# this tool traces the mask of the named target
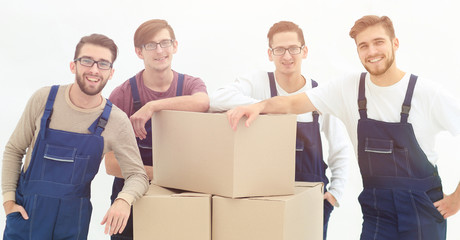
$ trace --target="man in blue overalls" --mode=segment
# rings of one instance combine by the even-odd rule
[[[276,68],[274,72],[257,71],[238,77],[234,83],[218,89],[211,96],[210,111],[225,111],[237,106],[251,104],[276,96],[285,96],[298,94],[317,86],[317,82],[302,75],[301,66],[308,53],[302,29],[295,23],[288,21],[281,21],[273,25],[269,30],[267,35],[269,48],[268,53],[269,60],[273,62]],[[326,239],[328,222],[334,206],[338,206],[344,191],[348,173],[348,165],[353,155],[352,147],[343,124],[336,118],[329,115],[320,116],[318,112],[299,114],[297,118],[297,126],[295,168],[295,181],[323,182],[325,191],[324,197],[323,220],[323,238]],[[320,131],[324,133],[328,143],[329,152],[326,164],[323,158],[322,140]],[[331,185],[327,188],[329,180],[325,173],[329,165],[331,172]]]
[[[103,154],[112,150],[123,165],[130,165],[122,170],[129,178],[129,184],[119,195],[107,212],[102,222],[105,226],[105,233],[110,235],[123,231],[129,216],[131,204],[145,193],[148,187],[148,181],[138,152],[129,120],[122,111],[115,107],[107,100],[101,96],[101,91],[113,74],[113,64],[117,55],[117,47],[111,39],[99,34],[92,34],[81,39],[76,48],[74,60],[70,64],[70,70],[76,75],[74,84],[59,86],[45,87],[37,91],[30,99],[18,124],[5,148],[2,170],[3,179],[2,184],[5,211],[7,218],[3,239],[87,239],[92,207],[90,200],[90,184],[98,171]],[[121,126],[126,126],[127,130],[119,131]],[[21,162],[25,152],[25,162]]]
[[[301,113],[316,110],[338,116],[345,124],[356,150],[364,188],[359,197],[364,219],[362,228],[361,239],[408,239],[429,240],[446,239],[446,219],[460,210],[460,183],[452,195],[444,195],[436,166],[437,156],[434,150],[435,136],[442,131],[448,131],[454,135],[460,135],[460,103],[452,95],[436,84],[424,78],[403,71],[397,68],[394,54],[399,47],[399,41],[395,36],[393,25],[389,17],[365,16],[356,22],[349,34],[354,39],[361,62],[368,72],[359,74],[339,81],[334,81],[303,93],[288,97],[279,97],[247,107],[236,108],[229,112],[228,116],[234,128],[243,115],[249,116],[247,126],[251,123],[259,113]]]
[[[173,29],[165,20],[153,19],[145,22],[139,26],[134,35],[134,45],[137,56],[143,60],[145,68],[134,76],[117,87],[111,94],[109,99],[130,117],[136,136],[137,141],[145,169],[151,180],[153,176],[151,118],[154,112],[165,110],[174,110],[204,112],[209,108],[209,101],[204,82],[199,78],[177,72],[171,69],[173,55],[177,52],[178,44]],[[125,184],[125,176],[121,174],[120,167],[112,153],[108,153],[105,160],[107,173],[115,176],[112,191],[111,201],[113,202]],[[111,239],[133,239],[133,218],[131,213],[126,229],[121,234],[113,235]]]

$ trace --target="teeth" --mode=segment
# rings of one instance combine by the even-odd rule
[[[376,58],[378,59],[372,59],[368,61],[372,63],[382,60],[381,59],[383,58]]]
[[[93,82],[97,82],[98,80],[98,78],[91,77],[87,77],[88,80]]]

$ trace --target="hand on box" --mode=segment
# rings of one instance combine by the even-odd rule
[[[132,125],[134,130],[135,136],[141,139],[141,140],[146,138],[147,134],[145,127],[146,122],[151,119],[152,116],[154,111],[153,110],[150,103],[147,103],[131,116],[130,119]]]

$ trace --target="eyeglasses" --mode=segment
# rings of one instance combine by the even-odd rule
[[[81,57],[73,60],[75,61],[73,62],[79,61],[82,66],[91,67],[96,63],[98,68],[102,70],[108,70],[112,68],[113,64],[107,61],[102,60],[100,61],[96,61],[90,58],[86,57]]]
[[[172,46],[174,40],[172,39],[166,39],[168,40],[163,40],[158,43],[156,42],[150,42],[146,44],[143,45],[144,49],[148,51],[151,51],[156,49],[159,44],[161,48],[166,48]]]
[[[284,47],[271,48],[273,55],[277,56],[281,56],[285,54],[286,50],[292,55],[296,55],[301,53],[301,50],[305,47],[303,46],[299,47],[295,46],[296,47],[282,48]]]

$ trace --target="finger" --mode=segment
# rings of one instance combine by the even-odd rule
[[[433,203],[436,208],[440,207],[442,203],[443,200],[438,200],[440,201],[437,201]]]
[[[110,227],[112,223],[112,217],[110,216],[106,218],[108,219],[107,220],[105,224],[105,228],[104,232],[105,234],[109,234],[110,232]]]
[[[26,211],[22,206],[18,206],[18,210],[23,218],[26,220],[30,218],[29,217]]]
[[[251,115],[249,115],[248,119],[246,121],[246,127],[249,127],[252,122],[257,118],[257,115],[255,114]]]
[[[112,235],[118,232],[119,228],[121,224],[120,223],[120,219],[116,218],[114,219],[113,219],[110,230],[110,235]]]
[[[127,218],[123,218],[122,224],[120,228],[119,233],[122,233],[124,230],[127,224]]]

